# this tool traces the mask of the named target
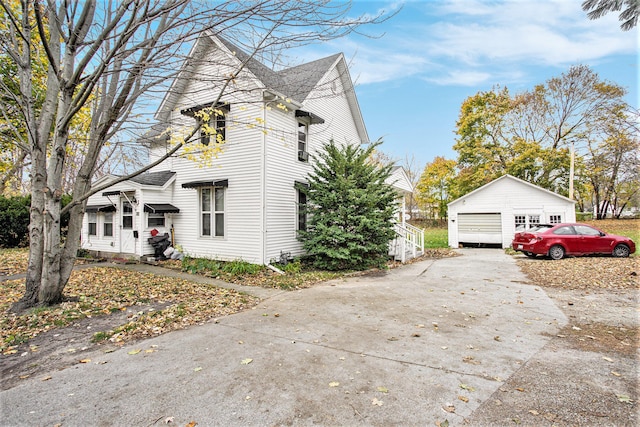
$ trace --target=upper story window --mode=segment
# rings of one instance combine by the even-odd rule
[[[216,143],[223,143],[226,139],[226,128],[227,116],[231,107],[227,104],[219,103],[215,105],[212,103],[208,103],[181,110],[181,114],[194,118],[200,127],[198,132],[199,142],[204,145],[208,145],[213,142]]]
[[[298,125],[298,135],[297,139],[298,143],[298,160],[306,162],[308,161],[308,141],[309,125],[299,120]]]
[[[200,129],[199,131],[200,135],[200,143],[204,145],[208,145],[213,141],[216,143],[224,143],[226,136],[226,122],[225,113],[221,110],[215,109],[210,113],[208,113],[203,117],[199,119]]]

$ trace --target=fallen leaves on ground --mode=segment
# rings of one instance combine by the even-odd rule
[[[0,249],[0,276],[10,276],[25,273],[27,268],[29,253],[27,248],[15,248],[13,249]],[[76,265],[91,262],[91,260],[81,259],[77,259],[75,263]]]
[[[558,260],[551,260],[542,258],[528,259],[518,258],[517,263],[521,269],[533,283],[540,286],[569,289],[640,289],[640,284],[638,278],[640,271],[640,257],[621,258],[603,257],[577,257]]]
[[[559,332],[558,337],[569,340],[573,346],[581,350],[590,351],[616,352],[629,356],[633,356],[640,347],[640,342],[638,338],[640,331],[640,327],[627,325],[623,326],[617,325],[608,325],[595,322],[593,323],[582,323],[578,328],[574,325],[567,325]],[[612,362],[612,358],[603,357],[604,360]]]
[[[99,267],[73,271],[65,291],[66,302],[50,307],[36,308],[19,315],[7,312],[9,307],[20,298],[24,290],[24,283],[21,279],[0,283],[0,352],[5,352],[45,331],[66,326],[79,319],[124,311],[129,307],[148,305],[159,307],[134,313],[125,324],[108,331],[95,331],[94,341],[107,340],[118,343],[134,339],[153,336],[173,330],[204,322],[212,318],[229,315],[244,310],[257,304],[258,298],[231,290],[175,278],[146,274],[109,267]]]
[[[25,249],[4,249],[0,251],[0,275],[4,275],[9,276],[24,273],[27,267],[29,252]]]

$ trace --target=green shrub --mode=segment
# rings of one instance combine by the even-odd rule
[[[301,272],[302,270],[302,265],[300,259],[297,259],[293,262],[288,263],[282,267],[282,270],[286,273],[293,274],[297,274]]]
[[[299,230],[299,237],[307,254],[311,257],[314,267],[325,270],[362,270],[374,267],[385,267],[388,255],[389,241],[394,237],[393,222],[397,194],[391,185],[386,182],[391,174],[391,166],[379,166],[369,160],[378,143],[371,144],[365,149],[356,146],[335,144],[332,139],[318,155],[318,161],[314,167],[313,173],[308,176],[308,188],[299,188],[307,197],[307,204],[301,207],[308,216],[307,230]]]
[[[29,232],[31,196],[22,196],[8,197],[0,196],[0,223],[3,227],[0,227],[0,247],[5,248],[27,247],[29,243]],[[70,217],[69,212],[60,218],[61,232],[65,237]],[[73,198],[69,195],[63,195],[61,199],[61,207],[66,206]]]
[[[28,196],[21,196],[6,198],[0,195],[0,224],[3,224],[0,228],[0,247],[9,248],[28,246],[28,229],[30,220],[29,215],[31,198]]]
[[[260,265],[256,264],[252,264],[245,261],[239,260],[224,263],[222,267],[222,271],[229,274],[236,275],[254,275],[262,271],[264,267]]]
[[[204,274],[209,275],[215,277],[219,275],[222,268],[222,262],[217,260],[213,260],[202,258],[193,258],[188,256],[183,258],[181,266],[183,271],[193,274]]]

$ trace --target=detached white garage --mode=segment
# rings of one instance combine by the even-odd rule
[[[509,247],[516,229],[527,228],[533,224],[548,223],[575,222],[575,202],[567,198],[509,175],[505,175],[448,204],[448,241],[450,247],[456,248],[462,245],[498,245],[504,248]]]

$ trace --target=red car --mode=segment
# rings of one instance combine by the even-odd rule
[[[561,259],[567,255],[580,255],[603,254],[619,257],[626,257],[635,252],[635,244],[630,238],[606,233],[589,225],[577,223],[563,223],[559,224],[540,224],[530,229],[516,233],[512,242],[512,249],[522,252],[529,257],[534,257],[538,255],[546,255],[555,260]]]

